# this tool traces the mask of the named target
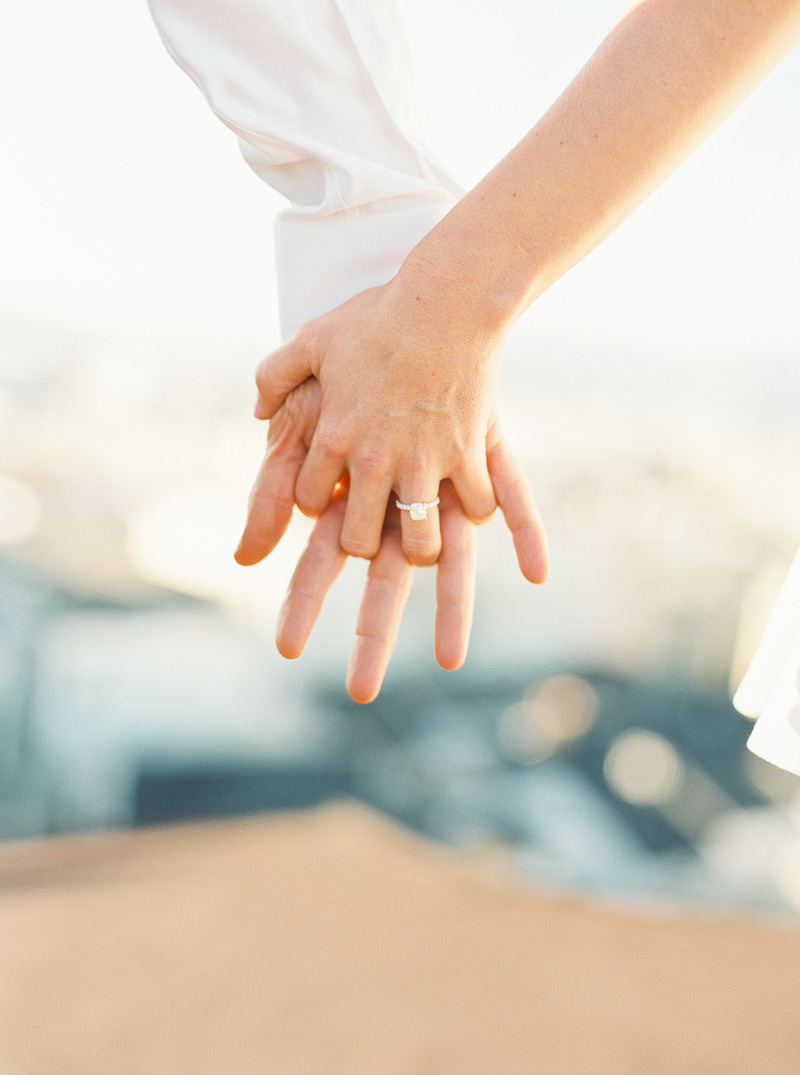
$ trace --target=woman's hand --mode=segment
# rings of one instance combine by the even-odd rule
[[[247,520],[235,557],[238,563],[247,566],[258,563],[272,551],[288,527],[295,501],[296,482],[309,457],[308,452],[321,411],[321,392],[319,383],[311,377],[292,391],[270,421],[266,454],[255,481],[249,499]],[[496,411],[491,410],[483,447],[485,464],[493,495],[502,512],[513,539],[521,572],[527,580],[538,584],[546,581],[549,571],[549,558],[545,531],[526,479],[506,441]],[[442,488],[438,515],[442,515],[452,499],[447,488]],[[391,503],[384,512],[384,518],[398,511]],[[342,527],[347,514],[347,505],[340,504],[338,510],[343,512]],[[346,488],[350,488],[349,475],[345,474]],[[333,489],[332,496],[339,490],[341,482]],[[406,518],[402,512],[401,527]]]
[[[363,292],[336,309],[308,323],[290,342],[266,358],[257,369],[258,418],[272,418],[291,390],[311,376],[320,382],[322,411],[306,458],[297,475],[294,498],[303,512],[316,517],[324,511],[344,470],[349,472],[350,490],[341,530],[342,549],[350,555],[373,558],[378,552],[387,507],[398,497],[403,503],[435,501],[442,480],[450,479],[467,516],[476,523],[490,517],[496,505],[486,460],[486,443],[503,331],[487,328],[464,302],[464,288],[451,281],[434,286],[429,276],[402,270],[389,284]],[[439,513],[434,507],[423,521],[412,520],[406,511],[401,517],[402,547],[410,563],[427,566],[437,560],[441,546]]]

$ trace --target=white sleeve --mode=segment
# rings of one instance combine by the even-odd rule
[[[257,174],[292,203],[275,221],[275,239],[282,332],[287,337],[306,321],[366,288],[388,281],[407,254],[463,193],[418,138],[410,60],[399,16],[392,0],[150,0],[151,12],[168,51],[202,91],[213,111],[237,136],[246,159]]]
[[[800,552],[798,552],[776,602],[758,648],[734,697],[734,706],[745,715],[758,718],[747,745],[756,754],[775,765],[800,775]]]

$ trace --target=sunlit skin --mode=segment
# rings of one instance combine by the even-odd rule
[[[642,0],[618,23],[568,88],[531,132],[410,252],[393,281],[363,293],[303,327],[297,336],[264,360],[257,371],[258,418],[270,418],[293,388],[312,375],[321,382],[322,408],[306,461],[297,477],[295,500],[305,511],[323,511],[341,474],[348,469],[352,486],[340,539],[346,552],[370,558],[377,552],[390,488],[406,502],[434,499],[443,478],[452,480],[466,513],[477,521],[492,512],[493,497],[483,445],[491,414],[501,350],[510,327],[541,293],[598,244],[658,186],[794,46],[800,36],[800,0]],[[412,564],[434,562],[440,546],[439,518],[432,512],[424,525],[403,518],[403,548]]]
[[[499,503],[511,527],[524,575],[539,582],[547,575],[544,534],[519,505],[533,502],[503,493],[492,470],[493,402],[502,348],[510,328],[537,297],[608,235],[715,129],[800,39],[800,0],[645,0],[633,6],[542,120],[410,253],[396,276],[304,326],[294,338],[263,361],[257,370],[257,418],[275,420],[291,391],[314,377],[319,386],[319,415],[305,425],[302,444],[278,427],[251,499],[250,516],[238,559],[248,564],[267,554],[284,531],[293,502],[320,519],[314,551],[303,567],[303,601],[317,610],[341,556],[333,548],[379,562],[393,580],[395,597],[378,601],[368,582],[361,622],[368,625],[367,641],[357,641],[349,676],[350,692],[364,700],[380,681],[406,591],[406,570],[397,558],[398,542],[410,564],[428,565],[443,557],[448,578],[468,587],[466,540],[451,555],[446,544],[459,536],[465,519],[482,521]],[[395,493],[405,502],[433,500],[442,489],[443,504],[422,523],[393,517]],[[294,653],[309,633],[300,628],[299,599],[290,597],[278,641]],[[470,599],[463,599],[451,628],[452,656],[456,656]],[[334,494],[345,472],[349,480],[349,495]],[[512,465],[503,439],[501,472]],[[509,488],[520,491],[518,476]]]
[[[319,384],[311,378],[292,392],[270,422],[267,450],[250,497],[248,520],[235,558],[243,565],[256,564],[271,552],[287,528],[294,508],[294,489],[317,424],[321,402]],[[383,506],[383,525],[378,552],[370,563],[356,626],[356,636],[347,676],[347,689],[355,701],[370,702],[378,695],[389,662],[414,572],[403,551],[402,536],[403,514],[394,506],[394,493]],[[437,662],[445,669],[459,669],[466,657],[474,607],[476,544],[475,527],[467,517],[451,481],[442,481],[438,513],[442,546],[438,557],[434,649]],[[302,653],[327,593],[343,567],[347,554],[342,550],[341,537],[349,499],[349,476],[345,471],[314,528],[292,578],[278,621],[277,644],[282,655],[294,659]],[[534,583],[545,582],[550,568],[544,529],[526,481],[507,444],[497,417],[493,415],[484,447],[491,486],[512,536],[523,577]]]
[[[356,633],[347,676],[347,688],[352,699],[367,704],[378,695],[393,649],[402,615],[411,587],[414,570],[402,552],[400,511],[392,506],[386,513],[379,553],[370,563],[356,625]],[[474,603],[475,529],[461,509],[449,482],[442,483],[442,550],[437,569],[437,605],[434,646],[437,662],[446,669],[459,669],[466,657]],[[278,620],[277,645],[283,656],[293,658],[300,655],[319,612],[325,595],[347,560],[339,542],[347,504],[346,479],[336,491],[330,505],[317,522],[293,576]]]

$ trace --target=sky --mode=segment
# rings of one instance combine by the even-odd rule
[[[36,4],[3,4],[0,40],[0,173],[5,196],[0,204],[0,318],[123,332],[135,329],[251,341],[263,351],[278,340],[270,224],[282,201],[248,171],[230,134],[212,115],[194,86],[166,55],[143,0],[40,1]],[[800,318],[796,311],[800,233],[800,53],[785,62],[725,126],[610,239],[537,302],[518,328],[511,363],[621,360],[650,367],[706,364],[709,368],[798,354]],[[523,4],[516,0],[401,0],[417,70],[426,137],[440,156],[466,186],[475,181],[525,133],[570,80],[625,9],[617,0],[564,0],[557,4]]]

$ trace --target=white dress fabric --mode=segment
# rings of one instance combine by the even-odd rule
[[[291,204],[275,221],[275,241],[282,334],[288,338],[307,320],[334,307],[364,289],[391,280],[410,249],[446,214],[462,192],[419,139],[409,56],[395,0],[176,0],[150,0],[151,12],[168,51],[202,91],[213,111],[237,136],[247,162],[263,180],[288,198]],[[800,775],[800,552],[756,654],[733,702],[741,712],[758,718],[748,746],[766,760]]]
[[[755,655],[734,697],[734,705],[743,714],[758,718],[748,742],[749,749],[764,759],[800,776],[800,552],[798,552],[778,597]]]

